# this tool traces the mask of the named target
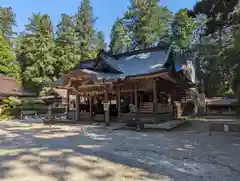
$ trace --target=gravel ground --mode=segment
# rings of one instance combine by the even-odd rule
[[[30,120],[24,121],[15,120],[6,122],[0,122],[0,180],[3,181],[107,181],[173,181],[240,181],[240,134],[238,135],[219,133],[209,136],[206,132],[198,131],[194,129],[178,129],[178,131],[169,132],[155,131],[138,132],[127,130],[121,130],[110,132],[101,126],[85,125],[84,127],[87,134],[82,134],[80,125],[55,125],[50,128],[41,124],[38,120]]]

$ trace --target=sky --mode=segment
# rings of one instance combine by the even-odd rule
[[[32,13],[45,13],[49,14],[54,25],[56,25],[59,21],[62,13],[66,13],[72,15],[76,13],[77,9],[81,2],[81,0],[0,0],[0,7],[7,7],[11,6],[16,14],[16,18],[17,26],[15,29],[18,33],[24,30],[24,25],[28,23],[28,18],[31,17]],[[122,17],[124,13],[129,5],[129,0],[91,0],[94,12],[94,16],[98,18],[97,19],[95,26],[97,29],[103,31],[107,43],[109,43],[111,30],[113,24],[118,17]],[[169,8],[173,12],[175,12],[182,8],[192,8],[194,4],[195,4],[197,0],[183,0],[185,1],[177,0],[161,0],[160,4]]]

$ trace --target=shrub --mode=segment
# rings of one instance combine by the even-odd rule
[[[4,103],[2,104],[4,104],[2,109],[3,109],[1,114],[0,117],[2,119],[7,119],[12,117],[13,115],[14,117],[14,111],[17,107],[17,106],[21,105],[21,100],[19,98],[10,96],[11,97],[5,97],[2,102]]]

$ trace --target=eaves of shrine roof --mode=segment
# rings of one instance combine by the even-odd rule
[[[129,52],[125,53],[116,55],[112,55],[106,52],[102,51],[100,52],[97,61],[96,59],[94,64],[93,62],[95,61],[91,60],[93,61],[84,62],[80,64],[79,69],[87,69],[96,72],[96,74],[100,75],[106,78],[107,77],[111,78],[112,76],[109,75],[114,75],[113,77],[123,78],[129,76],[134,76],[139,75],[150,74],[161,71],[167,71],[169,66],[167,63],[168,59],[166,49],[158,48],[149,48],[151,49],[137,50],[139,51]]]

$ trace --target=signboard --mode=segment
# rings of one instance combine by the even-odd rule
[[[102,102],[104,111],[109,111],[109,109],[110,103],[106,101],[104,101]]]
[[[224,125],[224,132],[228,132],[229,130],[229,129],[228,125]]]

